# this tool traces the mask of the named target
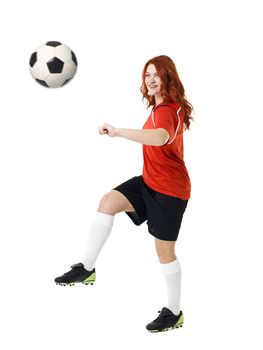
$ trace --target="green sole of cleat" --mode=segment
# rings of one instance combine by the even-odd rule
[[[75,283],[67,283],[69,284],[65,283],[64,284],[60,283],[56,283],[56,285],[59,285],[64,287],[69,286],[75,286],[75,284],[80,283],[86,285],[92,285],[95,283],[93,282],[84,282],[86,283],[82,282],[77,282]]]
[[[175,329],[180,328],[184,325],[182,324],[178,324],[172,327],[166,328],[162,330],[149,330],[149,332],[154,333],[155,333],[163,332]]]
[[[75,286],[73,285],[78,284],[80,283],[86,285],[93,285],[96,279],[96,273],[91,274],[88,278],[83,281],[79,282],[65,283],[56,283],[57,285],[64,286]]]
[[[89,284],[93,285],[94,281],[95,283],[96,277],[96,273],[94,272],[93,274],[88,277],[88,278],[83,281],[82,280],[82,284],[88,285]]]
[[[149,330],[149,332],[153,333],[157,333],[164,332],[175,329],[182,327],[183,326],[175,326],[177,327],[173,327],[161,330]]]

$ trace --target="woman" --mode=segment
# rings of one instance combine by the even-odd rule
[[[112,229],[114,217],[117,213],[125,212],[137,226],[147,221],[149,233],[155,237],[156,250],[166,283],[168,299],[167,305],[162,310],[157,318],[146,326],[149,331],[158,332],[182,326],[184,321],[183,313],[180,309],[181,269],[179,261],[175,254],[175,243],[177,239],[184,212],[190,197],[191,183],[184,163],[183,138],[183,129],[189,129],[192,110],[191,104],[186,100],[183,86],[180,80],[174,63],[169,57],[162,55],[151,59],[146,63],[143,70],[141,91],[149,106],[154,106],[149,117],[141,130],[116,128],[106,123],[98,129],[99,133],[111,137],[122,137],[143,144],[143,154],[144,162],[142,175],[134,177],[118,186],[102,197],[91,228],[85,255],[82,262],[71,266],[71,270],[63,275],[55,279],[56,283],[63,285],[71,285],[77,282],[92,284],[95,280],[95,262]]]

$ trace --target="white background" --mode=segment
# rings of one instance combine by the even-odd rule
[[[262,90],[262,18],[259,1],[186,1],[79,1],[17,1],[8,0],[0,4],[1,55],[0,152],[0,235],[1,297],[0,301],[1,335],[2,349],[103,349],[167,348],[182,349],[263,349],[260,333],[262,326],[262,174],[261,166]],[[123,214],[116,216],[114,229],[97,263],[97,280],[94,286],[63,288],[54,284],[52,279],[68,270],[70,265],[80,260],[85,246],[89,226],[101,196],[115,186],[133,176],[141,173],[142,164],[141,145],[121,139],[112,139],[97,134],[97,127],[105,121],[120,127],[141,128],[149,113],[142,102],[139,90],[142,69],[147,59],[160,54],[167,54],[175,61],[188,98],[195,108],[195,122],[185,136],[185,160],[192,182],[192,196],[185,215],[177,245],[177,254],[182,266],[183,276],[182,305],[186,321],[183,329],[159,334],[149,334],[144,326],[157,316],[157,312],[166,302],[165,288],[154,249],[154,242],[145,224],[138,228]],[[73,49],[80,63],[73,82],[60,89],[46,89],[34,82],[29,72],[29,57],[36,47],[48,40],[62,41]]]

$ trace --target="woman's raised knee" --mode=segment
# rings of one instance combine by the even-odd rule
[[[111,215],[115,215],[116,214],[116,210],[114,210],[114,202],[112,198],[111,193],[109,192],[102,196],[102,197],[99,203],[98,210],[100,212]]]
[[[106,214],[113,215],[123,211],[129,211],[133,210],[133,209],[127,198],[121,193],[115,190],[112,190],[104,195],[101,199],[99,204],[98,211]]]

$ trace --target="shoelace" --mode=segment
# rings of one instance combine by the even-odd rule
[[[162,315],[160,310],[159,312],[158,310],[159,315],[158,316],[154,321],[158,321],[163,319],[165,316],[166,315]]]

